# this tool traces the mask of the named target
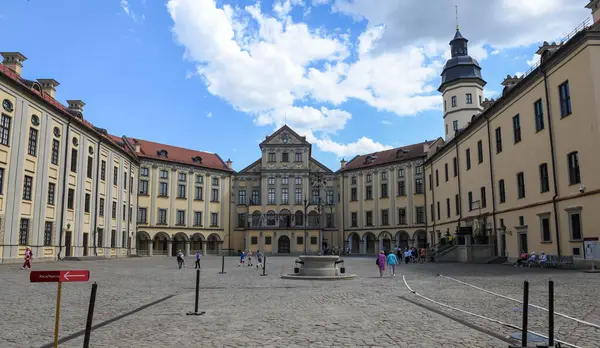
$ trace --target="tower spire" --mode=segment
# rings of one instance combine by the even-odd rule
[[[458,7],[459,6],[455,5],[456,21],[456,30],[459,31],[459,24],[458,11]]]

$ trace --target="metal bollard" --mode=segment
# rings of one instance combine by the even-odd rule
[[[87,319],[86,323],[84,339],[83,348],[89,348],[90,338],[92,327],[93,315],[95,304],[97,288],[98,286],[96,282],[94,282],[92,286],[89,306]]]
[[[549,280],[549,305],[548,309],[549,323],[548,330],[549,328],[548,339],[548,346],[550,347],[554,347],[554,282],[551,280]]]
[[[523,347],[527,347],[528,335],[528,309],[529,305],[528,301],[529,289],[529,285],[528,281],[524,282],[523,305],[522,330],[521,339],[521,346]]]
[[[200,274],[200,269],[197,269],[196,274],[196,286],[195,299],[195,303],[194,312],[189,312],[185,314],[190,315],[195,315],[197,316],[205,314],[205,311],[199,312],[199,294]]]
[[[266,255],[263,255],[263,274],[262,272],[261,276],[265,276],[267,275],[266,272]]]
[[[221,272],[218,273],[221,274],[226,274],[226,272],[224,270],[224,265],[225,263],[224,256],[222,256],[222,268]]]

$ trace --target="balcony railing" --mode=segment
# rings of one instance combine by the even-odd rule
[[[295,228],[293,229],[304,228],[304,216],[287,214],[270,214],[265,215],[251,215],[245,227],[251,229],[288,229]],[[320,220],[318,215],[309,215],[306,222],[307,228],[318,228],[320,225]]]

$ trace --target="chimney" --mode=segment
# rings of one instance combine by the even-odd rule
[[[2,64],[15,72],[19,77],[21,74],[23,63],[27,58],[19,52],[0,52],[4,59]]]
[[[556,51],[559,47],[560,49],[561,44],[557,44],[556,42],[552,42],[551,44],[546,41],[544,41],[542,47],[541,45],[536,53],[537,54],[541,56],[540,60],[542,64],[554,51]]]
[[[42,91],[46,93],[52,97],[53,98],[55,98],[56,91],[56,87],[60,85],[60,83],[53,79],[37,79],[37,80],[40,84],[42,87]]]
[[[600,10],[599,12],[600,6],[600,0],[591,0],[586,6],[586,8],[588,8],[592,10],[592,14],[594,23],[595,24],[600,22]]]
[[[134,140],[134,144],[135,152],[136,154],[140,154],[141,152],[141,144],[138,142],[140,141]]]
[[[428,141],[427,140],[424,142],[423,149],[424,153],[428,153],[430,148]]]
[[[232,162],[229,158],[226,162],[227,167],[230,169],[232,168]]]
[[[86,104],[83,101],[79,100],[67,100],[68,106],[68,110],[76,114],[82,114],[83,112],[83,108]]]
[[[344,169],[346,167],[346,163],[348,162],[344,161],[346,160],[342,158],[341,162],[340,160],[341,165],[341,169]]]

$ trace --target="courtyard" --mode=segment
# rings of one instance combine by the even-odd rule
[[[207,312],[202,316],[185,316],[186,312],[193,310],[195,279],[192,256],[186,259],[187,269],[177,270],[175,258],[157,256],[99,261],[47,263],[34,263],[33,269],[89,269],[91,274],[90,283],[64,283],[62,292],[60,347],[81,347],[87,312],[91,283],[99,284],[93,325],[100,325],[91,334],[91,347],[283,347],[331,346],[346,347],[438,347],[508,347],[507,337],[518,330],[465,314],[419,298],[406,288],[402,275],[413,290],[436,301],[506,323],[520,325],[522,312],[519,304],[438,276],[442,274],[506,296],[521,299],[523,280],[530,281],[530,303],[548,307],[547,283],[550,278],[555,282],[555,311],[596,324],[600,324],[600,275],[583,273],[576,271],[514,268],[500,265],[452,264],[412,264],[399,266],[396,277],[392,278],[386,270],[384,278],[380,278],[373,258],[346,258],[347,271],[359,275],[356,279],[336,282],[289,280],[280,279],[280,274],[293,272],[294,258],[278,256],[267,258],[267,276],[261,276],[255,267],[237,267],[238,257],[225,258],[225,274],[221,276],[221,257],[203,256],[200,286],[200,310]],[[55,310],[56,283],[29,283],[29,273],[16,265],[1,265],[0,270],[0,310],[3,315],[0,324],[0,347],[51,347]],[[582,347],[600,347],[600,330],[557,316],[555,320],[557,339]],[[529,314],[530,330],[547,335],[547,312],[531,308]]]

